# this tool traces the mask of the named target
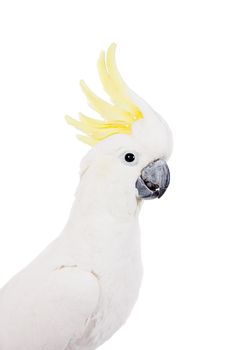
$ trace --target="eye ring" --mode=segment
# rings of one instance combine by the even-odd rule
[[[138,157],[136,152],[126,151],[128,152],[126,152],[122,155],[122,159],[125,164],[125,165],[132,166],[137,164]]]

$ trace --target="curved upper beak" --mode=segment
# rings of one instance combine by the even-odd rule
[[[148,199],[159,198],[164,194],[170,182],[170,172],[167,163],[163,160],[158,159],[149,163],[146,167],[142,169],[141,175],[139,177],[136,182],[136,186],[138,193],[138,198],[144,199]]]

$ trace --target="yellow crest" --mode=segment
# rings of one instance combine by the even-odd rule
[[[88,100],[89,104],[104,120],[101,120],[90,118],[80,113],[79,116],[79,121],[69,116],[65,117],[68,123],[81,131],[84,134],[77,137],[82,141],[92,146],[101,141],[114,134],[130,134],[132,131],[132,123],[144,117],[129,95],[129,89],[121,77],[116,65],[115,55],[116,45],[112,44],[109,48],[105,56],[105,52],[101,52],[98,64],[98,69],[100,78],[103,85],[104,89],[111,99],[112,104],[105,101],[93,93],[83,81],[80,82],[81,87]]]

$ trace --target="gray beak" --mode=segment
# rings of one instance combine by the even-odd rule
[[[149,163],[146,167],[142,169],[141,175],[139,177],[136,182],[136,186],[138,193],[138,197],[141,199],[147,199],[160,198],[165,192],[170,182],[170,172],[166,162],[159,159]]]

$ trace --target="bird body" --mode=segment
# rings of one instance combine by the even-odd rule
[[[0,293],[0,349],[9,350],[33,349],[60,350],[93,349],[108,339],[126,320],[137,298],[142,275],[142,269],[140,253],[140,233],[138,223],[138,207],[135,212],[123,214],[120,207],[115,211],[117,216],[113,216],[113,209],[108,206],[101,209],[97,199],[90,197],[84,191],[83,195],[86,199],[86,207],[80,208],[80,203],[83,203],[78,193],[74,203],[70,218],[62,234],[38,257],[24,270],[9,282]],[[86,209],[92,205],[88,202],[88,197],[98,210]],[[101,202],[105,202],[110,193],[106,193],[106,197],[102,194]],[[101,219],[97,214],[99,210],[102,213]],[[88,187],[88,192],[94,190]],[[79,309],[84,306],[83,312]]]
[[[144,199],[160,198],[168,188],[170,177],[166,160],[170,155],[172,147],[171,133],[167,124],[150,106],[127,87],[120,76],[115,63],[115,44],[109,48],[105,62],[105,55],[101,53],[99,64],[100,76],[105,90],[112,99],[113,105],[98,98],[82,81],[81,85],[91,107],[103,117],[103,121],[80,115],[80,121],[67,116],[67,122],[81,131],[84,135],[78,135],[81,140],[93,146],[81,162],[79,184],[69,219],[60,236],[54,241],[29,265],[5,285],[0,291],[0,350],[94,350],[112,336],[127,319],[137,299],[142,277],[142,268],[140,248],[140,233],[138,217],[141,206]]]

